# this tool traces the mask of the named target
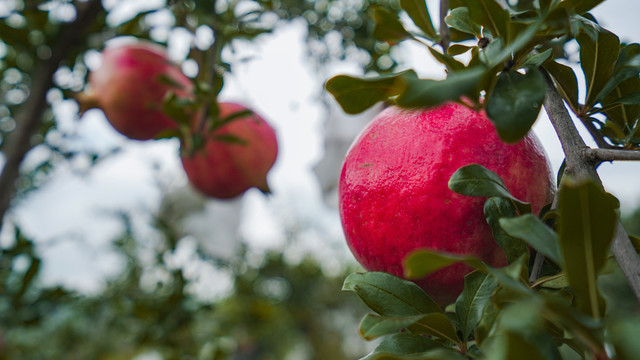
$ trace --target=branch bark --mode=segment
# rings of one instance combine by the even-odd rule
[[[439,26],[440,34],[440,44],[445,54],[449,46],[450,40],[450,32],[448,27],[445,21],[445,17],[447,16],[449,8],[449,0],[440,0],[440,9],[439,18],[440,22]]]
[[[96,17],[103,9],[100,0],[91,0],[80,7],[79,3],[78,15],[75,21],[67,25],[61,32],[57,42],[52,47],[52,56],[36,65],[29,98],[20,107],[15,117],[16,127],[7,137],[3,150],[5,158],[5,164],[0,175],[0,228],[2,225],[4,216],[9,208],[16,191],[15,184],[19,174],[20,165],[28,152],[33,146],[31,140],[41,124],[44,111],[47,107],[46,98],[47,92],[53,87],[53,75],[58,70],[60,62],[65,59],[73,48],[85,40],[84,35],[84,30],[95,22]]]
[[[594,180],[602,187],[602,183],[596,171],[596,166],[607,156],[621,157],[622,151],[602,149],[591,149],[585,144],[567,110],[561,97],[558,93],[552,80],[546,71],[542,70],[547,82],[547,94],[544,104],[545,109],[558,136],[565,154],[566,160],[565,174],[578,178],[588,178]],[[640,302],[640,260],[626,232],[619,221],[611,250],[636,297]],[[623,155],[635,157],[638,152],[631,152],[632,155]],[[553,203],[557,202],[557,196]]]

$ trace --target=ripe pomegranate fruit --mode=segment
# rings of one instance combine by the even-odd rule
[[[277,155],[278,147],[275,131],[262,117],[252,112],[252,114],[238,117],[205,135],[205,145],[194,152],[183,147],[181,157],[183,167],[191,184],[197,189],[206,195],[221,199],[229,199],[240,195],[250,188],[255,187],[266,193],[270,191],[267,182],[267,174],[275,162]],[[248,110],[245,106],[234,103],[219,103],[220,119]],[[242,142],[223,139],[230,135]]]
[[[425,249],[475,256],[494,266],[506,265],[506,255],[493,239],[491,230],[484,217],[483,206],[485,199],[460,195],[448,189],[449,177],[462,166],[474,163],[480,164],[500,175],[513,195],[532,204],[533,211],[537,212],[552,199],[554,186],[547,158],[537,138],[531,133],[518,143],[512,145],[501,142],[485,112],[478,112],[456,103],[446,103],[437,107],[426,109],[408,110],[392,107],[385,109],[359,134],[346,155],[339,180],[339,211],[347,242],[356,259],[369,271],[382,271],[403,277],[403,260],[412,250]],[[464,277],[472,269],[462,264],[455,264],[416,281],[434,300],[443,305],[454,301],[462,290]]]
[[[89,74],[90,92],[79,99],[82,108],[95,107],[102,109],[111,125],[118,131],[131,139],[144,140],[153,139],[164,131],[178,128],[177,123],[163,112],[162,106],[165,96],[171,91],[182,98],[191,96],[192,83],[182,72],[180,68],[169,60],[165,48],[157,44],[144,41],[107,46],[102,53],[102,62],[99,68]]]

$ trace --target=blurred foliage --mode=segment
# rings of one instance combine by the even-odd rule
[[[2,249],[0,261],[0,359],[130,359],[142,354],[153,353],[165,359],[350,359],[365,353],[361,343],[344,340],[356,337],[358,318],[364,314],[364,306],[348,295],[339,291],[345,272],[327,277],[318,261],[308,257],[294,264],[287,261],[281,252],[269,252],[261,255],[260,261],[248,260],[246,248],[230,260],[223,262],[213,260],[199,249],[194,256],[215,266],[229,275],[233,287],[216,300],[204,299],[193,290],[195,279],[186,275],[184,268],[166,261],[182,240],[172,239],[171,231],[163,230],[164,243],[150,256],[141,256],[140,239],[135,239],[128,218],[123,215],[127,230],[113,242],[114,249],[126,263],[119,275],[110,279],[100,292],[89,295],[67,290],[58,286],[44,286],[39,279],[40,261],[33,242],[16,230],[13,244]]]

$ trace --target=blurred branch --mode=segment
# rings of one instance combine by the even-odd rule
[[[35,68],[29,97],[20,107],[15,117],[16,127],[7,137],[3,150],[6,162],[0,175],[0,228],[5,214],[16,191],[16,181],[19,176],[19,168],[27,153],[33,146],[31,139],[41,124],[44,111],[47,107],[46,96],[49,89],[53,87],[53,75],[58,70],[60,62],[64,60],[72,49],[86,39],[83,31],[94,22],[98,13],[103,10],[100,0],[90,0],[85,3],[78,3],[78,15],[75,21],[67,25],[63,28],[57,41],[52,47],[52,55],[48,60],[38,63]]]
[[[561,143],[566,159],[565,174],[584,179],[588,178],[593,180],[602,187],[602,183],[596,171],[596,166],[601,162],[592,155],[601,156],[610,154],[610,150],[600,149],[591,149],[585,144],[567,110],[561,97],[557,91],[548,73],[541,69],[547,81],[547,95],[544,102],[545,109]],[[622,225],[618,220],[617,228],[611,250],[636,297],[640,302],[640,260]],[[558,193],[557,192],[553,203],[557,202]],[[615,155],[622,154],[622,151],[615,151]],[[636,156],[638,152],[629,152]]]
[[[445,17],[447,16],[449,7],[449,0],[440,0],[440,15],[439,13],[440,22],[439,26],[440,28],[440,37],[441,39],[440,44],[443,49],[443,53],[447,54],[447,50],[449,46],[450,40],[450,32],[448,27],[445,21]]]

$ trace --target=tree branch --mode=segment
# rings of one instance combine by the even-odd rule
[[[3,148],[6,161],[0,176],[0,227],[16,191],[15,183],[19,175],[19,168],[27,153],[33,146],[31,139],[41,124],[43,113],[47,107],[46,98],[47,93],[53,85],[53,75],[58,70],[60,62],[66,58],[71,50],[85,39],[84,30],[95,22],[96,17],[103,9],[100,0],[91,0],[80,7],[79,3],[78,15],[75,21],[69,24],[62,30],[57,42],[52,47],[52,55],[48,60],[38,63],[35,69],[29,98],[21,105],[15,117],[16,127],[7,137],[6,142]]]
[[[640,150],[614,149],[605,149],[597,148],[595,149],[587,149],[585,156],[587,156],[599,163],[609,161],[640,161]]]
[[[557,134],[562,146],[566,159],[565,174],[580,178],[588,178],[593,180],[602,187],[602,183],[596,171],[596,167],[602,159],[594,159],[594,155],[599,156],[611,155],[610,150],[602,149],[592,149],[586,146],[570,116],[548,73],[541,69],[547,81],[547,94],[544,104],[545,109]],[[618,222],[611,250],[636,297],[640,302],[640,260],[626,232],[619,221]],[[557,193],[553,203],[557,203],[558,194]],[[622,151],[615,151],[617,156]]]

